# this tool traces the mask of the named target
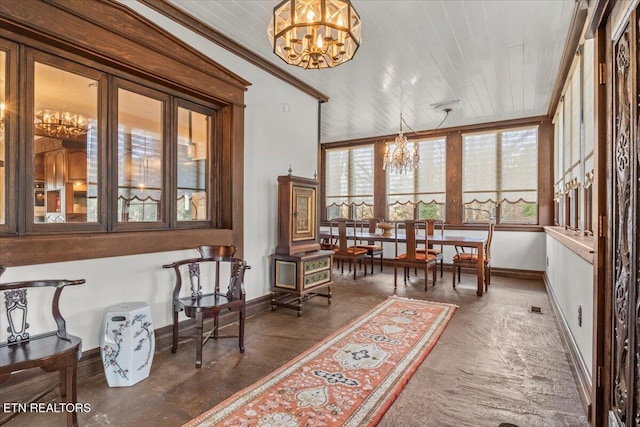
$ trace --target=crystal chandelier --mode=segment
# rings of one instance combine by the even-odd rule
[[[86,117],[82,115],[69,112],[61,112],[50,110],[40,110],[35,116],[35,125],[36,129],[40,130],[48,136],[61,138],[62,137],[77,137],[86,134],[88,129],[88,122]]]
[[[409,150],[407,138],[403,133],[403,125],[404,121],[401,112],[400,119],[400,131],[393,144],[392,150],[390,151],[389,143],[386,144],[386,148],[383,160],[383,169],[386,170],[393,174],[402,174],[413,171],[419,165],[419,157],[417,144],[414,144],[413,150]]]
[[[274,53],[289,64],[294,65],[307,69],[331,68],[352,59],[361,42],[361,24],[359,16],[349,0],[284,0],[274,8],[272,18],[268,28],[268,34]]]

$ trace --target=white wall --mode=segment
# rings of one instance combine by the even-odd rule
[[[561,310],[589,373],[592,369],[593,297],[593,265],[576,254],[554,238],[546,236],[546,247],[549,264],[546,271],[550,286]],[[578,309],[581,305],[582,309],[582,326],[578,326]]]
[[[317,168],[318,104],[317,100],[185,29],[135,1],[125,1],[124,3],[182,39],[230,70],[252,83],[245,95],[244,220],[244,257],[253,268],[246,273],[245,280],[248,300],[269,293],[268,258],[276,247],[277,217],[277,175],[286,175],[290,164],[294,175],[312,177]],[[86,279],[86,284],[65,290],[62,295],[61,310],[67,321],[68,331],[83,338],[83,350],[99,346],[103,309],[110,305],[131,301],[144,301],[149,302],[155,329],[171,323],[171,294],[173,279],[171,271],[161,269],[161,265],[195,254],[195,250],[172,252],[9,268],[2,278],[3,282],[44,278]],[[50,310],[49,306],[36,308]]]

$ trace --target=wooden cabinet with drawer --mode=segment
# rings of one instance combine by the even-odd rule
[[[302,302],[314,296],[322,296],[328,299],[329,304],[331,299],[332,269],[332,251],[314,251],[310,252],[291,255],[281,254],[271,254],[272,310],[279,306],[297,310],[300,317],[302,310]],[[324,289],[323,293],[319,292]]]

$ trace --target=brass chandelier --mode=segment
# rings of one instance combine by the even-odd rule
[[[420,160],[418,150],[417,144],[414,143],[413,150],[409,149],[407,138],[403,132],[403,125],[404,121],[401,112],[400,117],[400,130],[398,136],[396,136],[392,149],[390,150],[389,143],[386,144],[386,148],[383,160],[383,169],[386,170],[393,174],[403,174],[413,171],[418,165]]]
[[[74,138],[86,134],[88,130],[88,121],[86,117],[82,115],[73,113],[66,111],[45,110],[36,113],[35,118],[35,127],[48,136],[61,138],[68,137]]]
[[[274,8],[272,18],[268,28],[268,34],[274,53],[289,64],[301,67],[305,69],[315,69],[332,68],[347,61],[352,59],[361,42],[361,22],[358,14],[349,0],[284,0]]]

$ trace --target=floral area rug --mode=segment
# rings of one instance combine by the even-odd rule
[[[454,305],[395,297],[391,297],[375,308],[316,345],[265,378],[239,392],[185,425],[189,427],[222,426],[274,426],[285,427],[308,426],[355,426],[376,425],[437,341],[456,309]]]

